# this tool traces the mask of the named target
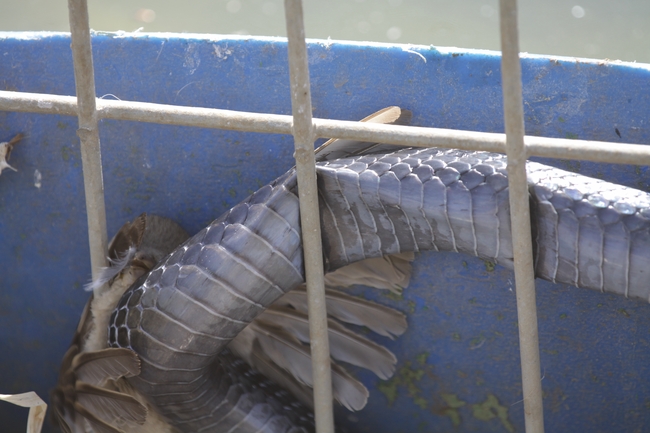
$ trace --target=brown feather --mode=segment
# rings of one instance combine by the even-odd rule
[[[401,294],[403,288],[407,287],[409,283],[412,270],[411,262],[415,259],[413,252],[407,252],[375,258],[366,259],[338,269],[325,275],[325,283],[326,287],[349,287],[355,285],[363,285],[380,289],[386,289],[398,294]]]
[[[252,326],[257,335],[257,340],[264,355],[272,359],[277,364],[289,372],[300,382],[313,387],[311,356],[308,347],[302,344],[294,337],[281,329],[269,326],[260,321],[257,321],[248,326]],[[333,362],[331,363],[333,395],[336,400],[351,411],[361,410],[367,402],[368,392],[364,385],[350,375],[340,366]]]
[[[340,139],[330,139],[316,149],[315,154],[316,161],[332,160],[342,158],[370,153],[382,152],[396,149],[405,146],[367,142],[361,142],[356,140]],[[407,110],[402,110],[400,107],[392,106],[383,109],[361,120],[360,122],[387,124],[405,125],[409,124],[412,116],[411,112]]]
[[[19,133],[13,137],[7,144],[8,144],[8,150],[6,154],[6,159],[8,160],[10,156],[11,151],[12,151],[14,146],[24,138],[24,134],[20,133]]]
[[[132,222],[128,222],[123,225],[112,239],[108,247],[108,257],[112,260],[117,260],[121,257],[123,257],[130,247],[140,248],[146,227],[147,216],[146,213],[142,213]]]
[[[65,432],[77,433],[86,432],[88,423],[94,431],[112,433],[125,431],[152,432],[169,432],[176,431],[165,419],[153,410],[147,415],[147,403],[130,387],[125,385],[123,377],[137,375],[140,371],[139,359],[135,353],[127,349],[106,349],[108,319],[123,292],[141,275],[188,237],[187,233],[176,223],[166,218],[142,214],[131,223],[126,223],[110,243],[110,256],[113,266],[111,277],[97,285],[97,294],[92,294],[85,308],[69,349],[64,357],[57,386],[52,395],[53,416]],[[111,391],[94,385],[104,385],[108,382],[124,392]],[[146,420],[145,426],[139,427]]]
[[[251,352],[249,365],[256,369],[270,380],[287,390],[305,405],[313,410],[314,406],[313,397],[313,390],[304,384],[297,381],[293,375],[279,366],[265,355],[259,346],[259,343],[255,343],[258,347]]]
[[[335,321],[331,319],[328,322],[328,331],[331,355],[334,359],[373,371],[380,379],[389,379],[394,373],[397,360],[394,354],[384,347],[370,340],[347,329]],[[310,343],[309,326],[307,315],[296,310],[284,307],[271,307],[259,316],[260,320],[282,329],[295,337],[303,343]]]
[[[90,425],[95,433],[124,433],[124,431],[112,426],[106,422],[102,420],[89,411],[82,405],[78,401],[73,404],[74,411],[80,415],[87,420]],[[82,420],[76,420],[74,421],[77,423]]]
[[[77,394],[77,402],[89,411],[101,419],[112,425],[118,424],[124,422],[130,423],[143,424],[146,418],[147,412],[147,408],[133,397],[129,395],[88,384],[83,382],[77,381],[75,385],[75,390]]]
[[[97,351],[80,353],[74,357],[71,367],[75,372],[78,380],[85,382],[92,385],[100,385],[107,379],[115,380],[121,377],[131,377],[140,374],[140,362],[138,356],[132,350],[121,348],[108,348]]]
[[[343,322],[366,327],[379,334],[391,338],[403,334],[407,328],[405,315],[397,310],[379,304],[346,294],[340,291],[329,289],[326,293],[327,314]],[[297,289],[289,292],[275,302],[275,306],[289,305],[299,311],[307,314],[307,294],[305,289]]]

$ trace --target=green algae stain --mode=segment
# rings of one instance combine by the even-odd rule
[[[71,154],[71,149],[67,146],[63,145],[61,149],[61,155],[63,160],[67,162],[68,161],[70,160]]]
[[[406,366],[401,369],[399,378],[407,389],[409,396],[412,398],[419,400],[421,405],[422,399],[420,395],[421,391],[417,386],[416,383],[420,381],[424,375],[424,370],[411,368],[411,363],[409,362]],[[423,409],[427,408],[425,406]]]
[[[495,263],[488,260],[484,260],[485,267],[487,272],[494,272],[495,268]]]
[[[500,404],[496,396],[492,394],[488,394],[486,400],[481,403],[472,405],[473,416],[478,419],[484,421],[489,421],[495,418],[499,419],[507,430],[511,433],[515,431],[514,427],[508,419],[508,408]]]
[[[387,381],[381,382],[377,385],[377,389],[385,395],[388,401],[389,406],[393,404],[397,397],[398,392],[397,387],[398,384],[395,376],[393,378]]]
[[[425,371],[422,369],[413,368],[412,364],[409,360],[390,380],[378,383],[377,389],[385,395],[388,401],[389,406],[393,404],[398,395],[398,387],[402,386],[407,389],[407,394],[417,406],[424,410],[429,406],[428,402],[422,395],[422,391],[418,388],[417,384],[425,376]],[[417,361],[424,366],[424,362],[428,356],[428,353],[424,353],[417,356]]]
[[[413,402],[423,410],[427,409],[428,403],[423,397],[413,397]]]
[[[461,419],[460,414],[458,410],[461,407],[466,405],[465,401],[460,400],[456,394],[450,394],[442,393],[441,396],[446,403],[446,407],[442,409],[441,414],[449,417],[454,427],[458,427],[461,423]]]
[[[410,315],[415,313],[415,309],[416,305],[414,301],[408,301],[408,307]]]
[[[384,296],[394,301],[401,301],[405,298],[403,298],[403,294],[400,292],[399,294],[392,291],[389,291],[384,293]]]

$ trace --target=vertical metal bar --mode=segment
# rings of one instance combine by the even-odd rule
[[[106,254],[107,250],[107,234],[100,144],[99,139],[96,106],[96,98],[88,10],[86,0],[69,0],[68,4],[77,99],[79,127],[77,133],[81,141],[81,153],[84,182],[91,264],[93,279],[102,267],[107,266]]]
[[[509,192],[514,258],[522,379],[522,385],[526,433],[540,433],[544,431],[536,303],[529,202],[526,169],[526,150],[524,146],[524,129],[521,70],[519,55],[516,0],[500,0],[501,39],[502,51],[502,80],[504,104],[504,116],[506,135],[506,149],[508,160]]]
[[[285,0],[292,106],[294,120],[293,129],[295,144],[295,154],[300,205],[303,247],[307,287],[313,376],[316,431],[320,433],[330,433],[334,431],[332,403],[331,371],[324,286],[321,235],[315,167],[314,146],[315,137],[313,129],[309,74],[301,0]]]

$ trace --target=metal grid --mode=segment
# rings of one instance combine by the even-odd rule
[[[77,133],[80,137],[92,268],[94,272],[106,264],[106,224],[98,124],[101,118],[268,133],[293,134],[300,195],[301,221],[309,302],[311,343],[313,360],[316,428],[319,433],[334,431],[329,350],[323,283],[323,269],[313,144],[317,138],[339,138],[380,142],[419,147],[442,147],[507,153],[516,287],[526,432],[544,432],[533,261],[525,162],[529,155],[613,163],[650,165],[650,147],[618,143],[615,148],[605,142],[557,139],[524,136],[523,107],[518,41],[516,0],[500,0],[500,13],[505,134],[485,133],[432,128],[393,126],[312,118],[309,76],[301,0],[285,0],[293,116],[251,113],[212,109],[96,99],[87,4],[85,0],[68,0],[77,97],[0,91],[0,110],[7,111],[77,115],[80,121]]]

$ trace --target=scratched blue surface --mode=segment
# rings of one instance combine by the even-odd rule
[[[428,253],[419,255],[411,285],[399,301],[359,287],[356,291],[408,312],[410,331],[388,346],[400,357],[397,379],[386,384],[365,373],[358,373],[372,391],[367,409],[353,415],[337,410],[337,420],[351,431],[370,432],[520,432],[524,430],[513,275],[500,267],[494,268],[475,258],[452,254]],[[0,365],[0,394],[34,390],[44,397],[55,384],[59,363],[68,345],[87,295],[82,289],[90,275],[79,143],[75,135],[76,117],[0,112],[0,141],[5,141],[22,131],[28,137],[15,148],[10,162],[19,172],[4,171],[0,177]],[[144,211],[173,217],[192,233],[292,166],[292,137],[103,120],[100,125],[109,236],[123,223]],[[546,431],[650,431],[650,305],[609,295],[539,281],[538,300]],[[503,131],[499,57],[496,53],[433,48],[313,41],[309,45],[314,116],[357,120],[389,104],[412,109],[414,125],[498,132]],[[284,114],[291,113],[286,46],[281,40],[177,35],[122,37],[106,34],[93,36],[97,94],[119,99]],[[526,128],[527,134],[649,144],[650,66],[528,56],[522,60]],[[69,39],[63,34],[0,34],[0,89],[74,95],[74,84]],[[648,190],[648,168],[556,161],[555,165]],[[2,431],[23,432],[27,411],[0,404]],[[35,186],[35,171],[42,175],[40,187]]]

